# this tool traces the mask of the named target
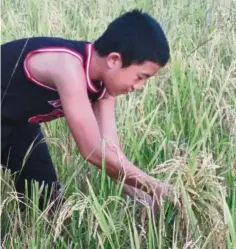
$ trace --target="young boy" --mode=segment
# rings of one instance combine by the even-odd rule
[[[48,150],[46,143],[42,141],[43,137],[39,123],[48,121],[65,116],[69,127],[81,154],[83,158],[100,168],[102,164],[102,138],[108,138],[105,156],[107,173],[115,182],[121,175],[125,182],[124,189],[130,196],[134,196],[135,191],[149,191],[152,196],[166,196],[168,191],[168,184],[163,184],[145,173],[129,161],[121,151],[118,140],[115,119],[115,101],[117,96],[142,89],[147,79],[156,74],[169,60],[169,46],[164,33],[157,21],[146,13],[135,10],[126,13],[113,21],[102,35],[94,43],[70,40],[60,38],[38,37],[16,40],[2,45],[1,128],[1,163],[16,173],[15,187],[18,193],[25,193],[25,180],[27,180],[29,189],[31,180],[35,180],[42,184],[47,185],[52,192],[57,193],[60,187]],[[34,145],[23,166],[24,157],[32,144]],[[118,154],[112,145],[115,144],[118,149]],[[122,155],[122,164],[118,155]]]

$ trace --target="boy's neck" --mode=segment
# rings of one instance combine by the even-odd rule
[[[101,81],[103,77],[102,78],[102,74],[104,66],[104,58],[100,57],[94,48],[92,51],[90,65],[89,69],[89,73],[91,80],[97,81]]]

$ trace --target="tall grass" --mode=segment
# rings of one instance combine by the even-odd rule
[[[66,202],[58,209],[53,219],[48,217],[47,210],[42,213],[37,208],[38,187],[34,186],[34,199],[28,202],[28,208],[23,215],[19,210],[19,202],[14,191],[8,172],[1,173],[1,221],[2,243],[5,248],[98,248],[111,249],[146,248],[150,249],[163,248],[199,248],[204,249],[227,248],[231,249],[236,248],[236,28],[236,1],[208,1],[200,0],[194,1],[180,0],[162,1],[140,0],[116,1],[94,0],[80,1],[30,0],[24,1],[14,0],[8,1],[2,0],[2,43],[22,37],[47,35],[54,36],[61,36],[72,39],[84,39],[92,41],[101,34],[109,22],[125,10],[136,8],[143,8],[159,20],[167,34],[171,49],[171,61],[160,73],[157,77],[153,78],[141,93],[136,93],[126,97],[119,97],[116,110],[118,130],[122,146],[127,156],[142,169],[159,179],[166,179],[172,182],[181,208],[177,210],[167,202],[163,204],[157,214],[153,214],[149,208],[142,208],[123,194],[120,185],[115,185],[104,173],[88,163],[82,160],[63,119],[43,125],[54,163],[65,189]]]

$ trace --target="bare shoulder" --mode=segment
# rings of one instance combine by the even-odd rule
[[[27,63],[28,69],[33,76],[39,80],[52,87],[56,87],[57,82],[59,83],[60,81],[54,79],[62,79],[69,76],[72,77],[76,77],[80,74],[84,73],[83,69],[82,60],[74,55],[65,52],[45,52],[43,53],[37,53],[30,56]]]

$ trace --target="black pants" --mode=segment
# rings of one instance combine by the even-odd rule
[[[25,194],[30,195],[27,197],[31,197],[32,180],[36,180],[41,185],[43,189],[39,204],[41,210],[43,207],[43,202],[45,195],[45,189],[47,189],[47,195],[46,200],[50,196],[55,198],[58,194],[60,190],[60,185],[58,181],[55,169],[54,169],[47,145],[44,140],[44,137],[38,124],[28,124],[18,128],[10,135],[4,138],[4,134],[3,133],[1,156],[1,164],[5,167],[11,170],[14,175],[14,179],[16,191],[21,194]],[[25,186],[25,180],[27,180],[27,189],[30,191],[26,193]]]

